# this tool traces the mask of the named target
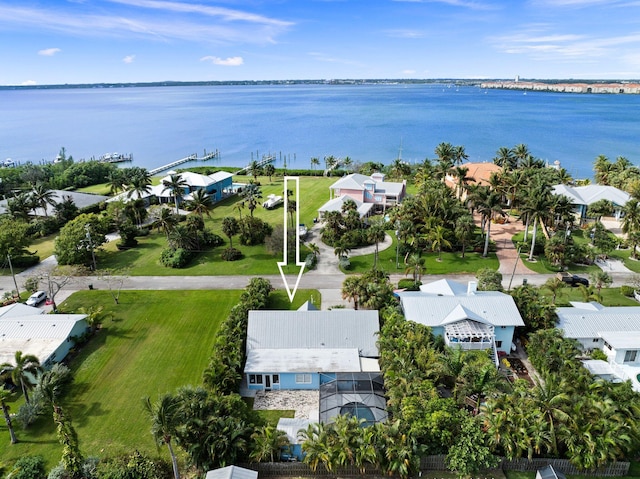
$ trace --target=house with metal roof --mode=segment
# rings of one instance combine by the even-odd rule
[[[622,212],[622,209],[630,198],[629,194],[619,189],[612,186],[598,185],[589,185],[574,187],[566,185],[560,184],[553,187],[553,194],[566,196],[574,206],[576,214],[582,219],[586,218],[589,205],[601,200],[610,200],[614,207],[614,217],[619,220]]]
[[[477,291],[477,283],[472,281],[467,284],[445,279],[422,285],[419,291],[406,291],[397,293],[406,319],[428,326],[432,329],[433,334],[443,336],[446,346],[459,347],[466,350],[490,350],[497,364],[498,351],[509,353],[512,348],[515,328],[525,324],[511,296],[497,291]]]
[[[377,340],[379,322],[378,311],[335,309],[327,311],[302,310],[294,311],[250,311],[248,318],[244,380],[249,390],[296,389],[311,389],[318,390],[321,384],[336,379],[336,373],[379,372]]]
[[[330,205],[331,201],[343,197],[348,197],[354,199],[358,205],[367,204],[371,204],[374,210],[385,211],[387,207],[394,206],[401,203],[406,194],[406,180],[402,182],[390,182],[384,181],[384,174],[378,173],[368,176],[356,173],[353,173],[341,178],[330,186],[330,201],[322,207],[319,211],[325,211],[332,206]]]
[[[35,355],[43,366],[47,367],[63,360],[75,343],[72,338],[80,336],[87,330],[86,315],[82,314],[43,314],[41,309],[23,305],[17,308],[16,304],[0,308],[0,363],[13,363],[17,350],[25,354]],[[33,310],[30,315],[26,308]]]
[[[53,193],[52,198],[52,203],[56,205],[68,200],[71,199],[77,208],[82,211],[82,210],[106,201],[110,197],[96,194],[62,190],[49,190]],[[51,204],[47,204],[45,209],[38,207],[32,209],[34,215],[39,217],[55,215],[55,207]],[[8,199],[4,199],[0,201],[0,215],[8,212]]]
[[[558,321],[557,327],[562,330],[566,338],[575,339],[583,350],[590,351],[596,348],[601,349],[607,357],[607,361],[599,360],[590,360],[583,363],[591,373],[602,378],[615,381],[623,381],[630,380],[634,389],[640,392],[640,382],[637,377],[640,372],[640,306],[614,307],[606,307],[596,302],[571,302],[572,307],[561,307],[556,310]]]
[[[258,479],[258,472],[252,470],[237,466],[232,465],[208,471],[206,475],[205,479]]]

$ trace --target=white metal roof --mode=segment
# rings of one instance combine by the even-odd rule
[[[208,175],[213,181],[217,183],[226,179],[231,178],[233,177],[233,173],[223,171],[219,171],[212,174]]]
[[[611,333],[615,332],[636,333],[640,332],[640,306],[630,306],[628,307],[603,307],[599,309],[575,307],[563,307],[557,308],[556,312],[558,316],[558,328],[564,331],[565,337],[574,339],[585,338],[598,338],[601,332],[607,332]]]
[[[584,366],[588,369],[591,374],[602,376],[607,375],[616,375],[608,362],[603,360],[583,360],[582,362]]]
[[[257,479],[259,472],[233,465],[213,470],[207,472],[205,479]]]
[[[271,372],[290,373],[308,373],[361,372],[361,367],[358,349],[308,349],[255,349],[248,351],[244,373],[267,373]]]
[[[640,331],[630,332],[632,331],[600,331],[599,336],[616,350],[640,349]]]
[[[326,311],[285,311],[277,310],[271,311],[265,310],[249,312],[247,334],[247,351],[254,349],[348,349],[355,348],[360,351],[362,356],[371,357],[379,357],[376,343],[379,326],[378,311],[335,309]]]
[[[356,173],[353,173],[340,179],[330,186],[331,189],[341,189],[364,190],[364,184],[373,182],[375,185],[375,193],[383,194],[389,196],[396,196],[400,194],[404,188],[404,184],[400,182],[393,182],[377,181],[372,177]]]
[[[336,211],[341,212],[343,204],[348,200],[355,202],[357,206],[357,210],[361,218],[367,215],[373,207],[375,205],[372,203],[364,203],[351,197],[346,195],[343,195],[339,197],[330,200],[318,209],[319,212],[327,212]]]
[[[0,319],[5,318],[13,318],[25,316],[31,316],[35,315],[44,314],[44,310],[36,307],[31,306],[21,303],[15,303],[7,306],[0,307]]]
[[[300,444],[303,442],[298,437],[298,432],[301,430],[306,430],[310,425],[314,423],[308,419],[298,418],[280,418],[277,425],[277,429],[286,433],[288,439],[291,444]]]
[[[13,363],[16,351],[20,351],[24,354],[34,354],[42,363],[60,346],[61,342],[66,340],[76,324],[87,316],[80,314],[38,314],[30,316],[22,316],[13,318],[1,317],[0,322],[0,363]]]
[[[420,291],[426,294],[449,296],[453,296],[467,294],[467,290],[468,286],[466,284],[447,279],[439,280],[424,284],[420,286]]]
[[[598,185],[588,185],[576,187],[572,187],[560,184],[553,187],[553,193],[557,195],[563,195],[569,198],[571,202],[577,205],[589,205],[597,201],[604,199],[611,201],[614,205],[623,206],[631,199],[629,194],[619,189],[612,186]]]
[[[406,291],[398,293],[406,319],[432,327],[444,326],[452,314],[462,319],[459,311],[468,311],[474,320],[497,327],[502,326],[524,326],[524,323],[512,297],[506,294],[498,292],[478,292],[468,295],[444,296]],[[457,308],[460,306],[465,309]]]

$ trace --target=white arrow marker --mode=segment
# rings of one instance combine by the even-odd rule
[[[291,303],[294,298],[304,270],[305,262],[300,262],[300,236],[299,223],[300,225],[299,212],[300,205],[299,196],[299,177],[284,176],[284,235],[284,246],[283,261],[277,263],[282,278]],[[288,205],[289,199],[287,194],[288,190],[288,180],[295,181],[296,201],[295,228],[296,242],[295,240],[296,250],[295,257],[296,265],[300,268],[295,285],[291,290],[283,270],[283,266],[288,265],[288,220],[287,216],[288,212]]]

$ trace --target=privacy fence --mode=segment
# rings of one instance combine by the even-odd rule
[[[303,463],[295,462],[283,462],[281,463],[262,463],[240,464],[241,467],[258,471],[260,477],[273,477],[277,476],[294,477],[304,477],[315,476],[330,477],[337,476],[341,477],[348,476],[381,476],[382,474],[376,467],[368,466],[363,472],[357,467],[343,467],[329,473],[321,464],[316,471],[312,471],[310,467]],[[575,468],[567,459],[550,459],[538,458],[531,461],[523,459],[509,461],[503,458],[499,467],[504,470],[527,471],[535,471],[551,464],[556,470],[571,475],[581,475],[602,477],[607,476],[624,476],[628,474],[630,462],[615,462],[594,471],[585,471]],[[446,471],[445,455],[433,455],[421,458],[420,467],[421,471]]]

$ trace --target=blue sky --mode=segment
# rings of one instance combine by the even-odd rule
[[[640,79],[640,0],[218,0],[0,0],[0,85],[114,82],[366,78],[514,78]]]

